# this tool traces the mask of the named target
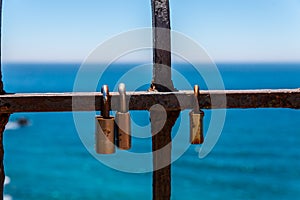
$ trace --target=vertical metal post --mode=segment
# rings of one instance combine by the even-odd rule
[[[0,199],[3,199],[3,189],[5,177],[4,167],[3,162],[4,155],[3,140],[3,136],[4,130],[9,118],[9,114],[0,114],[0,163],[1,161],[0,166]],[[0,0],[0,62],[1,60],[1,38],[2,12],[2,0]],[[4,88],[3,87],[2,76],[1,65],[1,61],[0,63],[0,95],[5,94]]]
[[[153,77],[152,84],[150,89],[160,92],[164,92],[175,91],[171,77],[171,47],[170,24],[170,15],[169,0],[151,0],[152,8],[153,38],[153,60],[154,64],[153,69]],[[161,113],[165,111],[151,111],[150,115],[151,119],[152,137],[153,165],[154,172],[153,173],[153,200],[166,200],[170,199],[171,193],[171,131],[180,113],[180,111],[167,112],[167,119],[161,130],[158,130],[162,121],[161,116],[166,116]],[[167,167],[161,168],[162,165]]]
[[[171,30],[170,23],[170,15],[169,0],[152,0],[152,16],[153,38],[153,63],[154,61],[153,73],[152,88],[158,91],[162,92],[169,91],[173,91],[174,89],[171,76],[171,43],[170,28]]]

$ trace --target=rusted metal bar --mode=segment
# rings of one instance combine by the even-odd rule
[[[171,195],[171,144],[172,140],[171,135],[172,129],[181,111],[167,111],[167,118],[165,124],[160,124],[165,121],[161,118],[165,111],[157,111],[152,110],[150,113],[151,122],[152,140],[153,164],[153,200],[166,200],[170,199]],[[170,24],[170,15],[169,0],[151,0],[152,5],[153,49],[153,78],[150,90],[161,92],[174,92],[175,90],[171,77],[171,47]],[[179,105],[178,101],[174,95],[170,97],[173,101],[172,105]]]
[[[3,137],[4,130],[6,125],[8,122],[9,118],[9,114],[0,114],[0,162],[1,160],[0,167],[0,179],[1,183],[0,190],[0,195],[1,195],[0,199],[3,198],[3,190],[5,178],[4,163],[3,165],[4,154]]]
[[[152,0],[152,17],[153,39],[153,78],[151,87],[161,92],[170,91],[174,90],[171,74],[171,45],[170,22],[170,17],[169,0]]]
[[[5,177],[4,165],[3,163],[4,155],[3,136],[5,127],[9,119],[9,114],[5,113],[0,113],[0,163],[1,161],[0,166],[0,199],[3,199],[3,192]],[[2,78],[2,74],[1,67],[2,69],[1,62],[1,37],[2,33],[1,29],[2,23],[2,0],[0,0],[0,96],[4,94],[5,94],[5,92],[3,86]]]
[[[205,109],[240,108],[244,109],[251,108],[283,108],[300,109],[300,88],[298,89],[263,90],[213,90],[207,91],[201,90],[198,101],[200,109]],[[29,93],[25,94],[5,94],[0,96],[0,113],[34,112],[57,112],[80,111],[88,111],[101,110],[102,93],[51,93],[33,94]],[[193,109],[194,105],[194,93],[191,89],[190,91],[166,92],[127,92],[127,101],[129,101],[129,110],[149,110],[153,105],[158,104],[162,105],[167,111],[175,111],[189,109]],[[112,100],[112,110],[117,110],[119,103],[119,92],[111,92]],[[211,98],[215,98],[215,104],[212,105]],[[75,102],[72,108],[72,99],[76,99],[76,104]],[[223,98],[226,94],[226,103]]]

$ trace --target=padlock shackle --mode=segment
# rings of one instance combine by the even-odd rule
[[[101,114],[103,117],[104,118],[109,118],[110,106],[110,102],[109,89],[108,85],[103,85],[101,91],[101,92],[103,95],[103,105],[101,110]]]
[[[194,87],[194,98],[195,96],[194,101],[194,112],[199,112],[200,108],[199,107],[198,96],[199,98],[199,87],[200,86],[196,85]]]
[[[118,100],[120,100],[119,104],[120,102],[119,106],[120,104],[119,110],[120,108],[119,112],[123,113],[127,113],[128,111],[126,101],[126,87],[124,83],[120,83],[118,89],[120,95],[120,99]]]

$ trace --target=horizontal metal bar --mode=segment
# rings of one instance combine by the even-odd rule
[[[12,94],[0,95],[0,112],[3,113],[30,112],[52,112],[75,111],[92,111],[101,109],[102,94],[100,93],[87,92],[89,93],[44,93],[36,94],[32,93],[22,94]],[[199,107],[205,109],[239,108],[285,108],[300,109],[300,89],[285,89],[283,90],[220,90],[200,91],[199,99]],[[154,104],[159,104],[165,107],[165,109],[171,111],[189,109],[193,109],[194,96],[193,91],[180,91],[176,92],[167,93],[155,92],[127,92],[127,99],[129,102],[129,110],[149,110]],[[118,103],[119,93],[111,92],[112,100],[112,110],[118,110],[119,101]]]

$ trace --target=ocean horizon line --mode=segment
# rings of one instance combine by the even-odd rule
[[[300,61],[220,61],[218,62],[209,63],[207,62],[192,62],[194,63],[188,62],[172,62],[173,65],[184,64],[184,65],[189,64],[197,64],[209,65],[213,64],[220,65],[300,65]],[[1,64],[4,65],[81,65],[86,62],[74,61],[57,61],[59,62],[51,61],[2,61]],[[112,65],[129,65],[127,64],[134,65],[144,65],[151,64],[154,62],[150,61],[141,61],[111,62],[113,63],[102,61],[104,62],[90,62],[85,64],[93,64],[91,65],[97,64],[101,65],[105,64]]]

